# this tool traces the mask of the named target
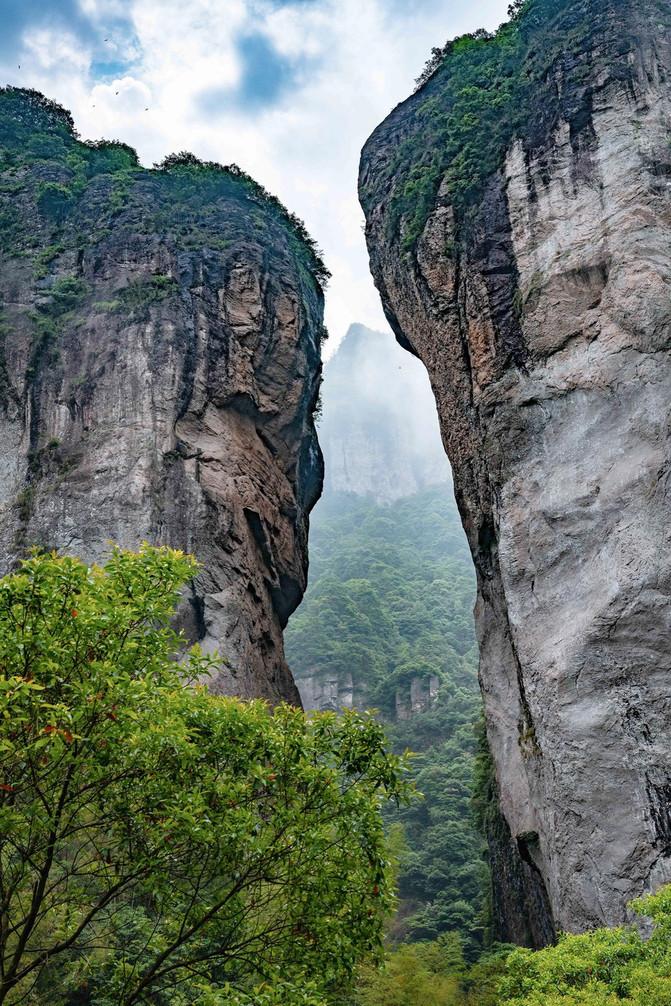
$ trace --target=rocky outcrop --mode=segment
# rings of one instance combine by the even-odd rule
[[[296,220],[241,171],[196,163],[189,155],[170,158],[160,170],[142,170],[132,151],[120,144],[87,145],[77,141],[69,115],[33,92],[0,91],[0,307],[1,313],[0,568],[8,571],[29,546],[55,547],[91,560],[100,559],[113,541],[131,549],[144,540],[176,546],[196,555],[203,566],[179,617],[190,638],[227,659],[211,687],[220,692],[300,701],[283,654],[282,629],[306,588],[308,514],[321,490],[322,464],[312,418],[319,387],[323,268]]]
[[[299,689],[304,709],[310,711],[325,711],[338,712],[344,709],[354,709],[354,682],[352,672],[325,672],[316,667],[312,672],[307,674],[297,675],[296,682]],[[365,707],[365,702],[361,705]]]
[[[555,927],[572,931],[625,920],[628,900],[671,880],[671,593],[670,527],[671,275],[671,5],[655,0],[529,0],[516,23],[494,38],[472,38],[447,47],[427,82],[377,129],[362,152],[361,184],[372,270],[389,319],[400,341],[426,363],[437,400],[461,513],[478,572],[477,624],[481,651],[481,680],[502,816],[491,835],[500,934],[536,944],[549,940]],[[495,73],[478,72],[478,60],[494,59],[503,42],[508,48]],[[426,137],[429,123],[436,122],[433,146]]]
[[[322,414],[319,424],[319,437],[326,461],[325,493],[350,493],[386,504],[415,494],[430,486],[449,483],[451,478],[449,466],[442,447],[436,411],[425,370],[420,363],[404,354],[389,333],[376,332],[361,325],[352,325],[334,355],[325,366],[322,394]]]
[[[357,682],[356,694],[354,678],[351,672],[339,673],[315,668],[310,673],[298,675],[296,679],[304,708],[310,710],[339,712],[344,709],[371,707],[370,695],[363,682]],[[429,711],[435,704],[439,693],[440,679],[434,675],[428,677],[417,675],[395,689],[393,719],[399,722],[408,721]]]

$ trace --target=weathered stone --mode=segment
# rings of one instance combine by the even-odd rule
[[[372,270],[390,320],[401,341],[425,361],[435,393],[464,524],[478,571],[479,589],[476,617],[481,651],[481,680],[503,816],[493,851],[499,930],[515,939],[542,944],[555,927],[573,931],[626,920],[628,900],[671,880],[671,509],[670,505],[671,299],[671,52],[668,2],[622,0],[616,4],[592,3],[593,43],[580,67],[568,57],[539,91],[531,120],[508,150],[505,167],[489,179],[469,240],[455,246],[456,223],[445,181],[414,252],[405,255],[387,224],[392,186],[389,165],[401,139],[411,139],[422,91],[397,108],[369,139],[362,157],[361,186]],[[543,106],[551,93],[554,114]]]
[[[227,662],[211,683],[216,691],[300,702],[283,653],[282,629],[306,588],[308,514],[321,490],[322,464],[312,417],[318,393],[323,302],[319,284],[300,259],[299,242],[279,214],[226,178],[231,192],[196,210],[189,202],[199,190],[198,171],[185,181],[184,205],[165,194],[163,173],[138,170],[128,179],[122,206],[111,212],[115,181],[111,173],[95,177],[75,196],[57,232],[38,207],[44,164],[15,155],[6,136],[0,138],[12,155],[0,177],[18,190],[0,195],[1,207],[18,206],[22,233],[33,236],[19,256],[5,241],[0,252],[0,301],[5,360],[0,425],[0,570],[8,571],[29,546],[55,547],[90,560],[101,560],[112,541],[131,549],[143,541],[166,543],[194,554],[203,565],[181,610],[181,625],[208,650],[218,649]],[[64,313],[54,308],[63,279],[76,282],[77,297]],[[53,246],[55,250],[45,270],[34,265]],[[68,181],[68,169],[57,161],[48,167]],[[48,131],[50,124],[35,105],[38,126]],[[81,154],[82,145],[66,135],[67,148]],[[43,339],[38,333],[45,317],[51,326]],[[195,239],[188,228],[200,221]]]

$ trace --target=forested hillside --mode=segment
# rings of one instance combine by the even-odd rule
[[[395,816],[403,825],[407,848],[401,859],[400,908],[392,935],[427,940],[449,931],[459,931],[472,954],[481,942],[487,872],[484,859],[484,844],[472,823],[471,796],[477,740],[475,728],[480,709],[472,615],[475,587],[472,565],[454,502],[444,488],[430,489],[385,507],[355,495],[328,494],[317,508],[312,521],[310,585],[304,603],[290,623],[286,639],[288,658],[307,705],[323,707],[349,705],[378,708],[387,725],[396,748],[414,750],[418,784],[427,799]]]

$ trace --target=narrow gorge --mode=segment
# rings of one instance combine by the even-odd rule
[[[513,20],[493,35],[480,31],[437,50],[416,91],[377,128],[362,152],[360,186],[372,271],[390,323],[402,345],[425,361],[439,407],[443,439],[453,467],[456,495],[478,575],[477,627],[481,652],[480,677],[501,813],[490,812],[489,837],[495,884],[495,917],[500,938],[541,946],[556,933],[625,922],[628,901],[671,880],[671,719],[669,439],[671,284],[671,6],[667,0],[538,0],[512,7]]]
[[[241,170],[197,162],[191,155],[174,155],[153,171],[141,167],[133,150],[121,143],[80,143],[69,113],[36,92],[9,87],[0,91],[0,337],[0,473],[0,573],[8,572],[29,547],[58,548],[89,561],[101,559],[112,541],[131,549],[144,540],[184,549],[197,557],[203,567],[182,607],[180,621],[190,640],[220,651],[226,662],[211,685],[217,692],[299,701],[284,655],[282,632],[306,585],[308,513],[321,492],[323,466],[313,421],[320,383],[324,266],[300,222]]]

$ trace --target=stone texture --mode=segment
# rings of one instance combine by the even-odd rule
[[[319,387],[323,294],[298,257],[295,238],[277,215],[243,197],[223,197],[203,211],[208,221],[195,240],[186,240],[173,218],[190,210],[167,201],[156,172],[138,171],[131,181],[122,208],[109,212],[114,180],[109,174],[94,179],[78,197],[61,228],[59,248],[41,278],[34,262],[54,241],[52,226],[35,204],[44,177],[69,178],[61,163],[36,162],[5,170],[1,178],[13,180],[14,193],[0,198],[18,205],[22,229],[33,237],[21,256],[0,250],[0,296],[4,350],[4,377],[0,423],[0,572],[8,571],[31,544],[58,548],[92,561],[103,558],[111,540],[131,549],[144,540],[172,545],[193,553],[203,565],[179,613],[182,626],[208,650],[217,649],[228,663],[211,682],[215,691],[300,702],[283,654],[282,628],[302,597],[306,582],[308,514],[321,490],[322,464],[312,418]],[[52,313],[64,277],[79,283],[76,304],[57,318],[55,335],[39,340],[35,318]]]
[[[544,136],[512,142],[503,171],[492,176],[485,190],[473,239],[454,256],[455,218],[444,183],[413,255],[404,255],[386,226],[391,185],[388,168],[395,145],[411,135],[422,92],[398,107],[368,141],[362,157],[361,184],[372,270],[391,323],[402,343],[426,362],[437,401],[460,508],[478,572],[477,624],[481,651],[481,681],[502,812],[493,851],[499,931],[522,942],[543,943],[556,928],[572,931],[625,921],[628,901],[671,880],[671,509],[670,505],[671,299],[671,55],[667,2],[593,4],[595,39],[587,82],[565,66],[547,85],[563,109]],[[529,133],[545,120],[540,92]]]
[[[354,707],[354,688],[353,677],[351,673],[338,674],[325,672],[317,667],[312,673],[297,677],[296,682],[299,689],[303,705],[306,710],[329,711],[336,712]]]

